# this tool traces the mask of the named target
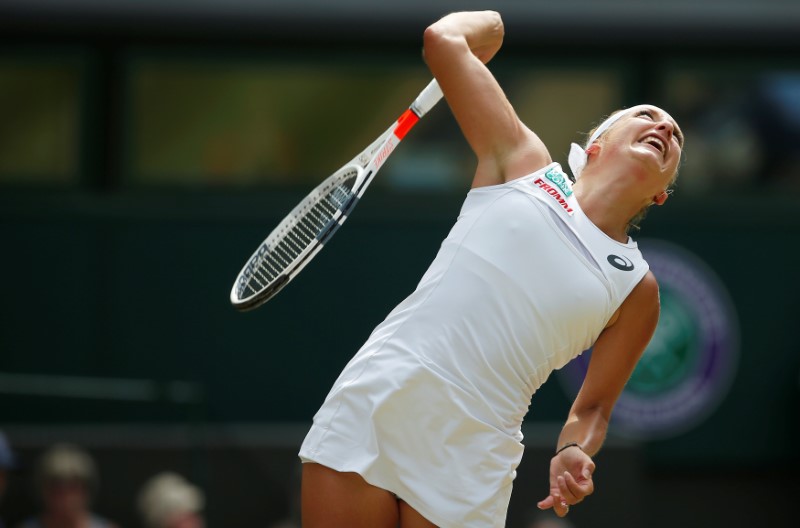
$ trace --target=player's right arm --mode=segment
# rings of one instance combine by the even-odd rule
[[[426,62],[437,80],[452,111],[465,137],[478,158],[478,164],[473,187],[477,187],[505,182],[528,174],[550,163],[550,155],[538,136],[522,123],[494,77],[485,65],[496,53],[502,44],[505,29],[499,14],[492,11],[454,13],[446,16],[427,28],[424,35],[424,54]]]

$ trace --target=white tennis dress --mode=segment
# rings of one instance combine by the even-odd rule
[[[345,368],[322,405],[301,448],[300,457],[342,471],[359,473],[369,483],[392,492],[441,528],[504,527],[513,478],[523,453],[521,423],[533,394],[550,375],[593,344],[617,308],[649,269],[633,241],[622,244],[608,237],[585,216],[571,191],[571,183],[556,162],[534,173],[511,182],[470,190],[458,219],[415,291],[389,314]]]

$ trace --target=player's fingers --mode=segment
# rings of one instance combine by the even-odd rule
[[[591,479],[592,476],[596,468],[596,466],[594,462],[593,461],[589,461],[583,468],[581,473],[584,478],[587,479]]]
[[[564,477],[566,485],[570,492],[581,500],[585,497],[593,493],[594,489],[593,481],[590,479],[579,482],[569,473],[565,473]]]
[[[569,505],[564,498],[559,495],[554,495],[554,502],[553,509],[557,516],[562,517],[566,516],[569,511]]]
[[[575,504],[581,500],[582,496],[574,494],[567,484],[565,476],[569,474],[565,472],[565,475],[559,475],[556,480],[558,487],[558,489],[563,499],[569,504]]]
[[[549,495],[548,497],[543,500],[538,502],[537,505],[540,509],[545,510],[553,507],[554,503],[553,495]]]

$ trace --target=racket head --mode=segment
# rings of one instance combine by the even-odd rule
[[[324,245],[343,222],[358,200],[355,190],[363,179],[364,170],[361,166],[349,164],[336,171],[313,190],[280,222],[259,246],[247,261],[239,273],[231,290],[230,303],[241,312],[253,309],[269,300],[291,281]]]

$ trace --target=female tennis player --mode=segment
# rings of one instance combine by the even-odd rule
[[[299,453],[303,461],[302,514],[305,528],[483,527],[504,527],[513,478],[523,452],[521,426],[533,394],[550,374],[593,345],[590,367],[561,433],[550,465],[549,494],[537,504],[562,516],[593,491],[593,456],[600,449],[614,404],[655,329],[659,312],[658,285],[628,232],[631,221],[652,204],[664,204],[680,160],[683,139],[675,122],[666,112],[648,104],[617,112],[596,130],[585,147],[571,153],[569,162],[578,181],[573,185],[536,134],[522,123],[485,65],[501,47],[504,31],[500,16],[493,12],[466,12],[447,15],[424,31],[424,56],[478,161],[474,180],[457,221],[415,291],[389,314],[343,371],[317,414]]]

